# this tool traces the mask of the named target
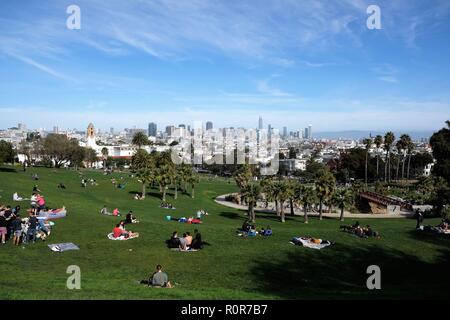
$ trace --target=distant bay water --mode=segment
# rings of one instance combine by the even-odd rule
[[[348,131],[344,131],[324,132],[313,132],[313,139],[351,139],[356,140],[366,138],[370,136],[375,137],[376,135],[380,135],[384,136],[387,131],[365,131],[352,130]],[[398,138],[403,134],[409,134],[413,140],[429,139],[435,131],[434,130],[426,131],[410,131],[404,130],[406,131],[393,131],[395,136]]]

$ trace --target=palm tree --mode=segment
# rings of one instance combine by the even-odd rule
[[[249,184],[253,177],[253,175],[250,166],[247,164],[245,164],[239,168],[236,172],[234,176],[235,181],[238,187],[241,191],[244,189],[247,184]]]
[[[383,143],[383,137],[381,135],[377,135],[374,140],[375,146],[376,144],[377,152],[376,154],[377,158],[377,163],[376,168],[377,176],[377,180],[379,180],[379,150],[381,146]]]
[[[332,173],[325,170],[321,170],[318,175],[315,182],[315,189],[317,196],[319,200],[319,220],[322,220],[323,206],[323,201],[329,198],[334,191],[336,185],[336,181]]]
[[[146,193],[146,185],[153,182],[155,180],[156,172],[155,164],[152,157],[144,150],[139,150],[132,158],[132,169],[136,174],[137,179],[142,185],[142,197],[144,200]]]
[[[410,165],[412,153],[415,147],[414,143],[410,140],[407,144],[408,163],[407,166],[407,178],[409,181],[410,175]]]
[[[352,190],[347,189],[343,188],[345,189],[340,189],[334,194],[333,198],[333,202],[336,206],[340,208],[341,211],[340,216],[340,221],[344,221],[344,209],[347,208],[352,204],[353,200],[353,195],[351,191]]]
[[[108,156],[109,152],[107,148],[105,147],[104,146],[101,150],[101,153],[103,158],[104,164],[103,163],[103,168],[106,169],[106,163]]]
[[[304,223],[308,225],[308,216],[307,211],[309,207],[315,203],[316,203],[317,199],[316,194],[313,188],[301,185],[299,189],[297,190],[300,192],[299,196],[299,200],[302,205],[303,205],[304,213]]]
[[[157,181],[160,187],[160,191],[162,195],[162,202],[166,201],[166,194],[167,188],[171,183],[173,180],[173,176],[171,168],[171,166],[166,164],[158,168],[158,174],[156,178]]]
[[[290,208],[290,212],[291,216],[294,216],[295,215],[294,210],[294,205],[296,202],[297,199],[298,201],[296,190],[297,189],[299,184],[297,181],[289,180],[288,180],[286,184],[287,188],[286,192],[287,192],[289,203]]]
[[[393,132],[388,132],[385,134],[384,141],[384,149],[386,150],[385,169],[385,183],[388,179],[390,182],[390,175],[391,177],[390,170],[390,154],[393,142],[395,141],[395,136]]]
[[[367,189],[368,179],[368,162],[369,150],[372,144],[372,140],[371,138],[367,138],[363,140],[363,142],[365,146],[366,150],[365,165],[365,183]]]
[[[410,151],[412,151],[411,147],[413,147],[412,141],[410,136],[406,134],[404,134],[400,137],[400,141],[402,141],[403,154],[402,169],[402,179],[404,179],[404,172],[405,162],[408,155],[410,155]],[[406,156],[405,154],[406,152]]]
[[[399,139],[396,143],[397,155],[397,159],[396,176],[396,180],[398,180],[399,176],[400,159],[402,155],[403,157],[404,151],[404,141],[401,139]],[[403,164],[403,159],[402,162]]]
[[[193,200],[195,196],[195,184],[199,183],[199,176],[197,174],[193,173],[188,177],[188,184],[190,184],[191,188],[191,196]]]
[[[254,207],[255,207],[258,200],[260,199],[261,195],[261,188],[259,184],[255,183],[251,183],[246,185],[243,189],[241,193],[242,196],[245,200],[248,205],[248,213],[247,211],[248,218],[253,224],[255,221],[255,214]]]
[[[285,181],[276,182],[274,187],[277,191],[280,209],[280,221],[284,223],[285,221],[284,205],[285,201],[289,198],[288,185]]]
[[[137,146],[139,150],[142,146],[145,145],[149,144],[148,137],[142,132],[140,131],[135,133],[132,139],[132,144]]]

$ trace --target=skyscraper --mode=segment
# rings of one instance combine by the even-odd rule
[[[156,123],[151,122],[150,124],[149,122],[148,129],[148,136],[156,137],[157,133],[157,127]]]
[[[263,120],[261,116],[260,115],[258,125],[258,129],[261,130],[263,129]]]
[[[186,128],[185,124],[179,124],[178,128],[179,127],[180,128],[184,128],[185,129]]]
[[[312,125],[309,125],[308,130],[308,139],[312,139]]]
[[[304,130],[304,139],[309,139],[309,129],[306,127]]]
[[[206,128],[207,132],[208,130],[212,130],[213,128],[213,123],[211,121],[207,121],[209,122],[206,122]]]
[[[284,127],[283,128],[283,137],[286,138],[287,138],[288,134],[288,131],[286,126]]]

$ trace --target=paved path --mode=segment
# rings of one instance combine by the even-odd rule
[[[344,211],[344,217],[351,218],[398,218],[407,218],[412,217],[413,213],[389,214],[373,214],[367,213],[365,214],[361,213],[357,214]],[[216,197],[215,202],[221,205],[232,208],[242,210],[247,210],[248,208],[247,206],[238,204],[224,200],[227,196],[233,194],[227,194]],[[255,212],[271,213],[275,213],[275,210],[267,209],[259,207],[255,207]],[[340,217],[340,213],[323,213],[322,215],[323,217],[338,218]],[[304,212],[302,210],[294,209],[294,215],[303,216]],[[315,212],[308,212],[308,216],[319,216],[319,213]],[[290,209],[285,210],[286,216],[290,215]]]

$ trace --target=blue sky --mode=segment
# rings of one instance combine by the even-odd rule
[[[0,129],[22,122],[33,128],[59,126],[63,128],[85,128],[91,120],[99,128],[146,127],[148,122],[156,122],[159,126],[212,120],[216,126],[235,126],[256,127],[259,114],[276,128],[285,126],[293,130],[312,124],[316,131],[361,130],[433,130],[443,126],[450,113],[450,0],[394,0],[385,1],[345,0],[222,0],[130,0],[126,1],[66,0],[43,1],[1,0],[0,8]],[[66,7],[76,3],[81,9],[81,30],[66,29]],[[367,8],[372,3],[381,8],[382,30],[369,30],[366,26]]]

